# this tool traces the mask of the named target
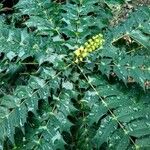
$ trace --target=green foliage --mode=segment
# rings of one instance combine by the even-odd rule
[[[107,150],[150,149],[150,95],[149,91],[150,83],[150,60],[149,56],[150,40],[150,31],[149,24],[150,8],[147,6],[141,6],[135,12],[131,13],[128,19],[114,27],[109,25],[113,15],[108,5],[114,5],[121,4],[125,1],[76,0],[72,0],[61,3],[54,1],[47,0],[43,1],[39,0],[20,0],[14,7],[14,12],[10,15],[1,15],[0,18],[0,149],[28,150],[32,149],[41,150],[75,149],[82,150],[103,149]],[[95,35],[102,33],[105,40],[104,45],[88,55],[82,63],[74,64],[74,51]]]

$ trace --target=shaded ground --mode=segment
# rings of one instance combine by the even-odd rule
[[[113,5],[115,6],[111,8],[113,12],[114,16],[113,20],[109,23],[113,26],[114,26],[120,22],[124,21],[132,11],[136,10],[139,6],[150,6],[150,0],[126,0],[126,3],[121,5]]]

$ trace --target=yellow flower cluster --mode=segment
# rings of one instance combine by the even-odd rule
[[[97,34],[99,35],[94,36],[85,43],[84,46],[80,46],[77,50],[76,49],[74,53],[75,55],[75,63],[79,63],[79,62],[83,61],[84,58],[88,56],[88,54],[94,51],[99,47],[101,47],[104,41],[103,36],[102,34]]]

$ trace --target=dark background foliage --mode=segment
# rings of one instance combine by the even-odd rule
[[[43,0],[19,0],[9,1],[3,0],[0,11],[0,149],[29,150],[33,149],[40,150],[58,150],[56,149],[79,150],[113,150],[150,149],[150,95],[149,91],[150,83],[150,61],[149,57],[150,39],[149,18],[150,14],[149,1],[99,0],[69,0],[63,1]],[[84,61],[78,64],[73,64],[74,58],[73,52],[80,46],[93,36],[102,33],[105,40],[103,47],[90,54]]]

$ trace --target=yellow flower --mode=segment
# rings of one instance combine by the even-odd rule
[[[92,40],[90,43],[91,47],[94,43]]]
[[[98,43],[100,42],[100,39],[95,39],[95,42]]]
[[[92,48],[92,52],[93,51],[97,48],[94,46],[90,47]]]
[[[81,52],[80,49],[78,49],[74,52],[76,56],[80,56]]]
[[[84,46],[81,46],[74,52],[75,56],[75,61],[73,62],[78,63],[82,61],[83,61],[84,58],[88,56],[88,54],[92,52],[93,51],[95,51],[98,47],[102,47],[102,45],[105,40],[103,39],[103,35],[101,34],[97,34],[99,35],[94,36],[85,43]]]
[[[90,43],[94,41],[91,39],[88,40],[89,44]]]
[[[83,45],[88,46],[88,42],[87,42]]]
[[[78,59],[81,61],[83,61],[83,58],[81,57]]]
[[[94,46],[96,47],[96,49],[100,46],[98,45]]]
[[[79,63],[79,60],[77,59],[76,58],[75,63]]]
[[[81,51],[85,50],[84,49],[83,45],[82,47],[81,45],[79,49],[81,50],[79,51]]]
[[[96,36],[91,37],[93,38],[94,41],[96,38]]]
[[[87,49],[91,47],[91,45],[89,43],[86,47]]]
[[[96,43],[95,42],[93,46],[97,47],[99,45]]]
[[[102,34],[98,34],[99,37],[102,38],[103,38],[103,35]]]
[[[92,48],[90,48],[89,47],[88,52],[92,52]]]
[[[88,52],[88,49],[86,47],[83,52]]]
[[[88,52],[83,52],[85,53],[82,53],[83,58],[85,58],[88,54]]]
[[[95,38],[99,38],[99,35],[96,35]]]

